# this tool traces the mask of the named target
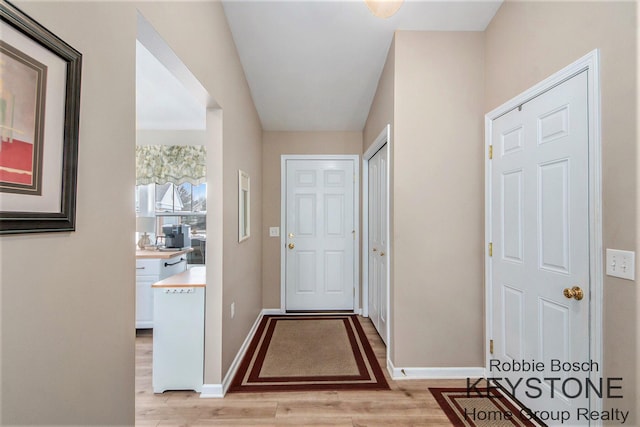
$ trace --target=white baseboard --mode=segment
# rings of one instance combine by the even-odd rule
[[[280,315],[297,316],[320,315],[345,314],[350,314],[349,310],[345,310],[345,312],[337,311],[339,312],[333,311],[324,312],[322,311],[316,311],[308,312],[304,311],[300,312],[289,312],[289,314],[286,310],[278,309],[263,309],[262,314],[265,315]],[[353,309],[353,314],[360,315],[363,310],[359,308]]]
[[[204,384],[201,391],[200,398],[224,398],[224,392],[222,384]]]
[[[436,368],[422,367],[395,367],[391,361],[387,359],[387,368],[393,380],[414,379],[455,379],[478,378],[485,378],[485,367],[440,367]]]
[[[271,313],[272,309],[263,309],[258,315],[248,334],[245,339],[224,378],[222,384],[206,384],[203,386],[203,390],[200,396],[202,398],[223,398],[228,390],[231,383],[246,352],[251,341],[254,336],[260,322],[265,314],[277,314],[275,313]]]

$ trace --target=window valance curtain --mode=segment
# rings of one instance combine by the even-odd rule
[[[172,183],[178,185],[188,182],[194,185],[198,185],[206,182],[206,148],[201,146],[158,145],[142,145],[136,147],[136,185],[144,185],[154,183],[159,184]]]

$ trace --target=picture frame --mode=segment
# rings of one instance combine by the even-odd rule
[[[79,124],[82,54],[7,0],[0,1],[0,234],[13,234],[75,231]]]
[[[238,214],[239,218],[238,227],[238,243],[247,240],[250,236],[250,175],[241,170],[238,170]]]

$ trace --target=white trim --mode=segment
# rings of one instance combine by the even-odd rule
[[[513,109],[586,70],[587,74],[588,109],[589,119],[589,228],[590,236],[589,250],[590,256],[590,327],[591,331],[590,350],[590,359],[604,367],[603,363],[603,276],[602,209],[601,146],[601,112],[600,89],[599,53],[597,48],[588,54],[492,111],[485,116],[485,244],[491,243],[491,163],[488,158],[488,148],[491,143],[492,121]],[[485,255],[485,281],[487,285],[485,289],[485,320],[486,324],[485,359],[487,366],[491,357],[487,344],[493,329],[490,313],[492,312],[491,285],[491,259]],[[602,399],[590,396],[590,410],[602,411]],[[596,379],[601,373],[591,372],[591,379],[595,384]]]
[[[363,155],[363,160],[369,161],[384,145],[390,141],[391,129],[391,125],[387,124],[371,145],[369,147]]]
[[[257,330],[260,323],[264,316],[264,309],[258,315],[255,321],[245,339],[242,345],[238,351],[228,371],[223,380],[223,393],[226,394],[237,371],[241,362],[244,357],[251,342]]]
[[[225,393],[223,389],[223,384],[203,384],[202,391],[199,398],[224,398]]]
[[[386,276],[387,294],[387,325],[386,336],[387,358],[389,358],[391,337],[390,336],[391,313],[390,306],[390,280],[392,256],[390,226],[390,200],[392,196],[390,182],[391,148],[391,125],[387,124],[371,145],[366,151],[363,156],[363,198],[362,203],[363,209],[362,224],[362,274],[363,278],[362,283],[363,296],[362,300],[363,316],[368,317],[368,297],[369,293],[368,276],[368,255],[369,251],[368,242],[368,222],[369,218],[368,207],[369,194],[368,175],[368,164],[370,159],[381,149],[386,145],[387,161],[386,185],[387,195],[387,222],[386,226],[387,234],[386,238],[387,242],[387,278]]]
[[[285,249],[287,236],[286,229],[286,164],[287,160],[349,160],[353,161],[355,178],[354,187],[354,220],[355,240],[356,244],[360,239],[359,201],[360,197],[360,170],[359,155],[281,155],[281,224],[280,228],[281,246],[281,264],[280,268],[281,286],[281,312],[286,314],[286,253]],[[354,313],[358,313],[360,309],[359,303],[360,297],[360,265],[359,261],[360,257],[360,245],[354,244],[354,284],[355,290],[353,302],[353,309]]]
[[[479,378],[485,378],[485,367],[437,367],[433,368],[427,367],[394,367],[391,361],[387,359],[387,368],[393,380],[437,379],[456,379]]]
[[[263,309],[258,315],[256,319],[238,352],[224,378],[222,384],[204,384],[200,398],[223,398],[226,394],[233,379],[236,374],[240,364],[246,353],[250,343],[253,338],[264,315],[270,314],[274,311],[278,311],[277,315],[280,310]]]
[[[263,315],[282,315],[287,313],[281,309],[263,309],[262,312]]]

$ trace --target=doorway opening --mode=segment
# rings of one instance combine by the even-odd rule
[[[174,246],[188,247],[189,265],[207,265],[206,282],[208,286],[204,305],[206,324],[204,331],[204,374],[203,383],[218,383],[215,377],[220,375],[222,359],[221,343],[222,317],[223,191],[222,142],[222,109],[198,80],[139,11],[137,17],[137,52],[147,56],[141,65],[138,57],[136,62],[137,146],[171,147],[177,152],[192,151],[188,162],[176,162],[202,167],[206,171],[181,171],[194,180],[186,184],[172,182],[161,184],[153,183],[153,191],[159,190],[162,194],[151,195],[149,191],[137,200],[137,208],[153,217],[155,233],[165,235],[165,240],[157,243],[166,245],[165,227],[180,224],[184,240],[172,236]],[[155,66],[143,76],[139,75],[150,63]],[[202,156],[197,162],[193,161],[193,156]],[[154,327],[152,321],[147,328]],[[171,262],[161,263],[173,266]],[[151,111],[150,104],[156,109]],[[187,245],[187,233],[190,241]]]

